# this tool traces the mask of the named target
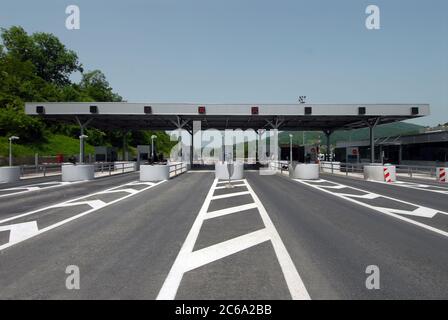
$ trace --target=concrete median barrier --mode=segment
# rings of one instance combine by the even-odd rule
[[[236,162],[232,163],[224,162],[216,162],[215,165],[215,177],[218,179],[229,179],[229,165],[233,167],[230,168],[230,180],[239,180],[244,178],[244,166],[242,162]]]
[[[20,167],[16,166],[11,167],[7,166],[9,167],[0,167],[0,183],[6,183],[15,182],[20,180]]]
[[[293,163],[289,170],[289,174],[290,178],[294,179],[309,180],[315,180],[319,179],[319,164],[311,164],[297,163]]]
[[[364,176],[365,180],[381,181],[388,182],[395,182],[397,181],[396,174],[396,166],[390,165],[375,164],[371,164],[369,165],[365,165],[364,168]]]
[[[62,173],[62,181],[65,182],[74,182],[79,181],[94,180],[94,165],[87,165],[81,164],[77,165],[73,165],[69,164],[71,165],[63,165],[61,169]]]
[[[168,180],[169,178],[169,166],[167,165],[140,165],[140,181],[147,182],[152,182],[157,181]]]

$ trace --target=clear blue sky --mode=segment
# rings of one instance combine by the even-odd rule
[[[22,25],[28,32],[42,31],[54,33],[70,48],[77,52],[86,69],[101,69],[106,75],[112,87],[128,101],[227,103],[296,103],[298,95],[308,95],[308,103],[419,103],[426,102],[432,104],[432,116],[416,123],[434,125],[440,122],[448,122],[448,0],[371,0],[309,1],[257,0],[137,0],[117,1],[95,0],[41,0],[37,1],[3,0],[0,6],[0,26]],[[365,8],[371,3],[381,8],[381,30],[371,32],[365,28]],[[81,12],[81,30],[68,31],[65,27],[65,7],[71,4],[79,5]]]

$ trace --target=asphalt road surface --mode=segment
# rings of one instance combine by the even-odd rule
[[[30,181],[26,184],[0,186],[0,299],[415,299],[448,299],[448,187],[412,181],[391,185],[323,174],[319,181],[297,181],[281,175],[262,176],[255,172],[247,172],[244,180],[232,182],[231,189],[225,181],[216,181],[212,172],[189,172],[170,180],[153,183],[139,183],[137,174],[127,174],[71,184],[59,184],[57,178]],[[79,289],[68,290],[66,286],[69,265],[79,268]],[[369,265],[377,269],[379,289],[367,289],[366,281],[370,275]]]

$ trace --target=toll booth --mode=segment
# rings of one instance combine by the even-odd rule
[[[113,162],[117,161],[117,149],[113,147],[105,146],[96,146],[95,148],[94,146],[95,154],[95,162]]]
[[[137,148],[137,162],[144,162],[149,160],[151,156],[151,146],[149,145],[138,145]]]

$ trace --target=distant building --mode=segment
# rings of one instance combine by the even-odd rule
[[[448,164],[448,131],[440,130],[420,134],[401,136],[397,136],[382,138],[377,138],[375,144],[375,161],[380,162],[407,165],[424,165],[433,166],[443,164]],[[336,161],[347,162],[370,162],[370,142],[366,140],[361,141],[343,142],[337,142],[335,150],[335,155]]]

